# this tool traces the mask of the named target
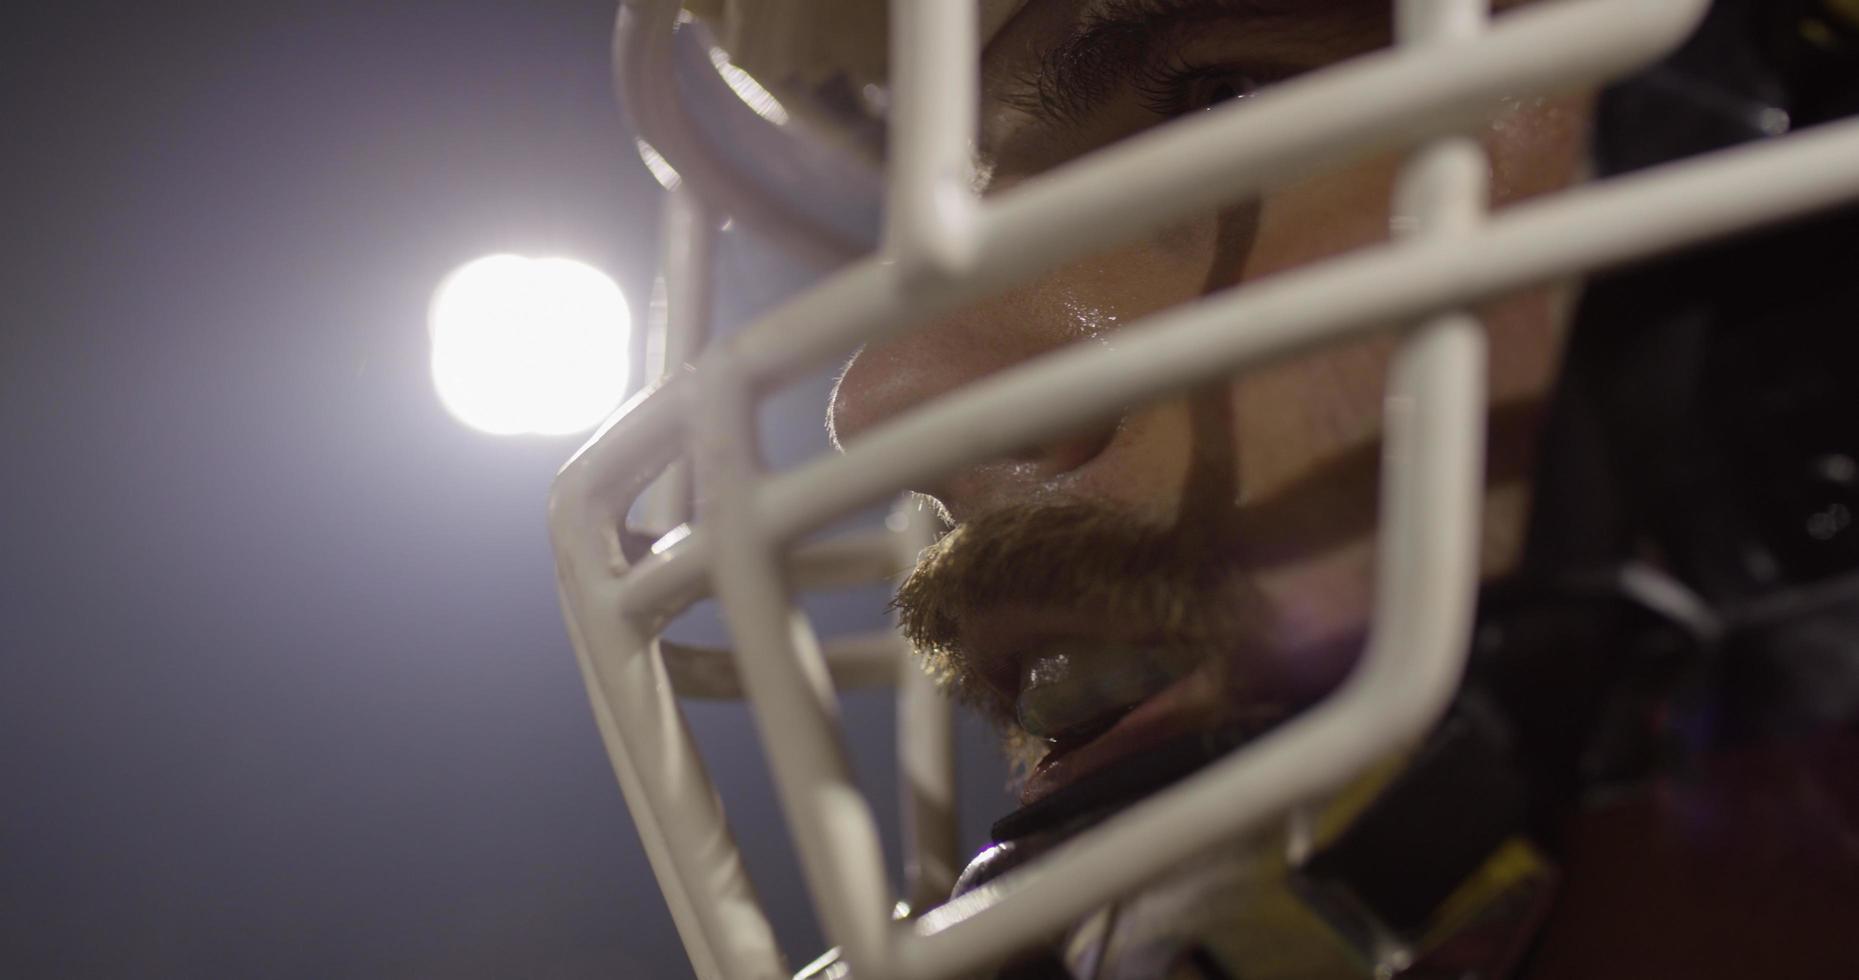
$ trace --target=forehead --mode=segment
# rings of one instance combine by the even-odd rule
[[[1299,21],[1321,21],[1345,16],[1355,18],[1374,16],[1387,20],[1396,0],[1028,0],[998,35],[989,48],[1006,50],[1042,36],[1063,35],[1084,31],[1107,33],[1121,29],[1135,31],[1161,24],[1202,21],[1242,21],[1267,26]]]
[[[1358,37],[1370,32],[1386,35],[1394,0],[1030,0],[989,43],[983,55],[984,93],[998,96],[1001,82],[1042,66],[1067,65],[1077,67],[1128,60],[1141,51],[1194,38],[1207,41],[1209,31],[1227,40],[1262,40],[1294,33],[1307,37],[1339,33]]]
[[[1030,0],[983,50],[981,150],[996,162],[1017,159],[1026,147],[1040,148],[1024,169],[1037,169],[1124,133],[1139,119],[1082,118],[1070,109],[1097,107],[1120,92],[1145,92],[1175,64],[1217,66],[1244,74],[1285,74],[1282,66],[1319,67],[1387,44],[1394,0]]]
[[[989,44],[985,60],[997,64],[1036,55],[1041,47],[1067,42],[1075,43],[1153,40],[1154,31],[1216,25],[1234,29],[1283,30],[1290,27],[1359,29],[1364,25],[1378,25],[1385,33],[1398,0],[1028,0]],[[1499,11],[1535,0],[1493,0],[1491,7]]]
[[[1029,89],[1061,90],[1106,88],[1142,73],[1134,70],[1144,63],[1194,63],[1230,69],[1243,73],[1295,66],[1302,72],[1389,45],[1397,0],[1030,0],[991,38],[983,52],[982,91],[987,116],[1000,116],[1004,106],[1025,102]],[[1494,13],[1537,0],[1493,0]],[[984,130],[998,129],[1004,118],[983,119]]]

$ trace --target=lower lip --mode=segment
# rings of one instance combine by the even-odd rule
[[[1020,803],[1027,806],[1096,771],[1191,732],[1199,722],[1213,723],[1219,713],[1221,698],[1212,672],[1205,666],[1181,678],[1138,705],[1105,732],[1076,749],[1041,760],[1020,790]]]

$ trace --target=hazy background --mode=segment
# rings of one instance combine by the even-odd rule
[[[637,160],[607,84],[611,0],[268,2],[14,5],[0,24],[0,601],[0,974],[9,977],[653,977],[690,975],[601,750],[558,615],[542,515],[549,477],[579,439],[493,439],[446,416],[429,383],[424,312],[432,287],[449,268],[492,251],[571,255],[607,270],[642,313],[655,255],[657,187]],[[741,708],[697,705],[693,719],[797,967],[820,943]],[[723,318],[735,322],[814,274],[736,240],[725,250]],[[848,706],[862,765],[890,822],[891,713],[881,697]],[[821,379],[779,401],[771,439],[781,460],[821,449]],[[973,727],[966,728],[969,842],[1004,808],[999,771]],[[827,627],[868,627],[876,617],[868,594],[823,603]],[[700,614],[683,631],[714,638],[717,624]]]

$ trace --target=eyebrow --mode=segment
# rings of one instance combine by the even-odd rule
[[[1363,15],[1371,10],[1389,11],[1390,0],[1117,0],[1100,0],[1089,7],[1078,28],[1039,55],[1014,101],[1023,109],[1054,121],[1073,120],[1102,104],[1124,80],[1143,71],[1159,38],[1180,34],[1196,26],[1215,21],[1244,20],[1265,28],[1317,14],[1333,18],[1341,14]]]

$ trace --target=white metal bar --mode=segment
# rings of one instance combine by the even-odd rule
[[[892,77],[888,196],[885,233],[887,255],[902,265],[905,278],[941,281],[966,271],[973,261],[976,242],[975,207],[972,166],[979,96],[978,11],[975,2],[924,2],[920,0],[890,0],[890,56]]]
[[[915,914],[946,901],[961,869],[955,797],[953,709],[949,699],[921,665],[912,660],[902,665],[898,691],[897,729],[900,788],[903,806],[904,898]]]
[[[654,325],[662,330],[661,359],[654,381],[660,384],[692,363],[707,342],[712,322],[714,263],[717,218],[689,185],[681,185],[665,193],[662,241],[664,298],[664,323]],[[639,520],[647,527],[669,529],[689,521],[693,490],[689,462],[681,458],[669,465],[648,491],[640,510]]]
[[[758,190],[756,184],[711,150],[707,139],[691,119],[684,86],[669,83],[678,73],[673,31],[684,13],[682,0],[622,0],[611,41],[614,90],[629,115],[632,129],[641,136],[655,158],[654,175],[662,184],[693,188],[717,211],[765,228],[783,228],[787,233],[787,244],[821,260],[842,259],[852,243],[807,215]],[[773,152],[805,153],[803,140],[773,138],[764,130],[757,141]],[[719,79],[715,88],[729,88]]]
[[[908,651],[906,643],[893,629],[830,638],[822,644],[822,653],[835,691],[897,687]],[[745,693],[730,650],[661,641],[660,650],[671,686],[679,697],[719,700],[743,699]]]
[[[687,369],[709,341],[713,317],[715,265],[718,219],[714,211],[693,192],[682,188],[665,194],[664,235],[667,329],[664,366],[666,376]]]
[[[682,450],[691,417],[695,371],[669,376],[662,385],[627,400],[565,465],[557,480],[597,485],[622,485],[637,478],[642,469],[654,475]],[[801,323],[853,313],[872,318],[888,315],[889,307],[901,301],[895,293],[896,271],[890,264],[874,260],[854,264],[779,307],[761,323]],[[676,582],[655,589],[670,597],[683,591]],[[652,562],[641,562],[634,574],[651,574]]]
[[[700,526],[693,525],[691,532],[685,539],[664,552],[643,557],[618,584],[616,592],[616,611],[623,615],[668,620],[709,594],[708,569],[712,561],[713,536]]]
[[[676,924],[700,976],[778,980],[789,972],[745,870],[712,783],[689,734],[649,632],[618,610],[627,564],[618,541],[619,522],[654,474],[675,455],[682,425],[661,423],[677,406],[671,399],[646,397],[636,412],[618,414],[604,426],[604,434],[633,435],[641,466],[604,472],[571,459],[551,489],[549,519],[564,617],[602,737],[655,874],[666,894]]]
[[[1490,0],[1395,0],[1395,44],[1411,48],[1432,45],[1442,45],[1471,40],[1487,30],[1490,23]],[[1437,56],[1441,52],[1435,46],[1434,52]]]
[[[600,731],[648,857],[699,978],[779,979],[788,976],[787,966],[744,867],[712,783],[692,741],[651,634],[618,608],[628,566],[619,539],[622,520],[648,482],[678,456],[684,425],[677,415],[679,387],[669,383],[611,418],[589,446],[607,439],[634,449],[633,467],[592,467],[586,448],[564,467],[551,491],[550,518],[564,617]],[[709,242],[675,230],[666,240],[667,251],[707,251]],[[667,256],[690,272],[691,261],[704,255]]]
[[[674,919],[696,966],[711,965],[720,977],[777,980],[789,974],[724,817],[721,806],[648,635],[626,620],[602,618],[596,595],[563,582],[564,611],[593,707],[628,805],[638,825],[657,879],[670,897]],[[564,579],[575,571],[571,560],[563,570]]]
[[[1842,122],[1585,187],[1505,209],[1475,232],[1447,239],[1419,238],[1378,246],[1172,309],[1125,329],[1115,350],[1087,344],[1064,348],[965,386],[959,398],[938,398],[869,430],[837,456],[825,457],[771,479],[762,497],[763,525],[780,538],[804,534],[834,515],[874,503],[952,470],[1073,429],[1084,420],[1159,398],[1183,387],[1218,381],[1240,368],[1303,351],[1373,326],[1406,323],[1429,314],[1807,214],[1859,196],[1859,122]]]
[[[1384,406],[1382,519],[1377,541],[1371,654],[1387,658],[1361,664],[1362,673],[1379,672],[1384,682],[1409,685],[1401,700],[1416,706],[1411,713],[1377,716],[1364,701],[1359,718],[1336,716],[1335,726],[1355,737],[1353,774],[1422,738],[1445,711],[1461,681],[1471,640],[1480,577],[1479,550],[1485,465],[1488,358],[1484,326],[1467,310],[1439,312],[1401,340],[1390,365]],[[1395,189],[1393,233],[1449,239],[1475,231],[1489,207],[1489,157],[1482,143],[1468,135],[1456,135],[1429,142],[1411,155]],[[1396,0],[1396,42],[1450,61],[1453,44],[1473,40],[1488,27],[1490,0]],[[1412,964],[1412,950],[1391,938],[1371,944],[1377,976],[1391,976]],[[1406,631],[1397,616],[1410,616],[1425,622]],[[1388,596],[1403,585],[1413,594]]]
[[[698,980],[725,980],[732,975],[724,972],[697,907],[678,869],[678,861],[653,809],[654,794],[646,789],[631,757],[628,741],[615,720],[607,700],[602,694],[603,686],[583,643],[573,643],[600,735],[642,845]],[[572,633],[575,623],[571,611],[567,616]]]
[[[898,532],[885,528],[864,529],[804,543],[794,550],[787,559],[788,579],[795,591],[808,591],[859,586],[891,581],[914,566],[915,553],[900,554]]]
[[[691,604],[709,595],[707,576],[713,537],[698,526],[681,542],[662,553],[644,557],[618,584],[618,600],[621,613],[663,620],[677,615]],[[889,531],[855,532],[801,545],[789,558],[788,572],[790,584],[797,590],[822,590],[871,584],[892,578],[901,571]]]
[[[601,565],[610,579],[630,570],[619,545],[619,531],[626,512],[654,478],[683,451],[682,442],[687,435],[687,420],[681,410],[678,395],[694,386],[689,377],[680,375],[629,398],[562,467],[550,489],[550,526],[558,550],[573,521],[583,521],[578,534],[598,537],[606,548],[607,560]]]
[[[715,562],[710,572],[716,594],[725,609],[737,671],[747,693],[808,887],[826,935],[842,948],[855,973],[882,977],[889,904],[885,866],[874,820],[849,766],[839,734],[836,699],[823,658],[804,615],[791,604],[774,542],[760,528],[754,504],[760,474],[756,471],[753,396],[746,378],[722,351],[707,359],[697,419],[696,442],[699,478],[709,490],[700,502],[700,523],[733,545],[728,559]]]
[[[947,900],[960,869],[955,792],[955,762],[952,703],[919,662],[907,657],[899,666],[897,733],[900,790],[902,795],[905,899],[914,914]],[[897,527],[892,543],[903,568],[914,567],[917,555],[935,541],[936,520],[913,495],[893,510],[890,523]]]

